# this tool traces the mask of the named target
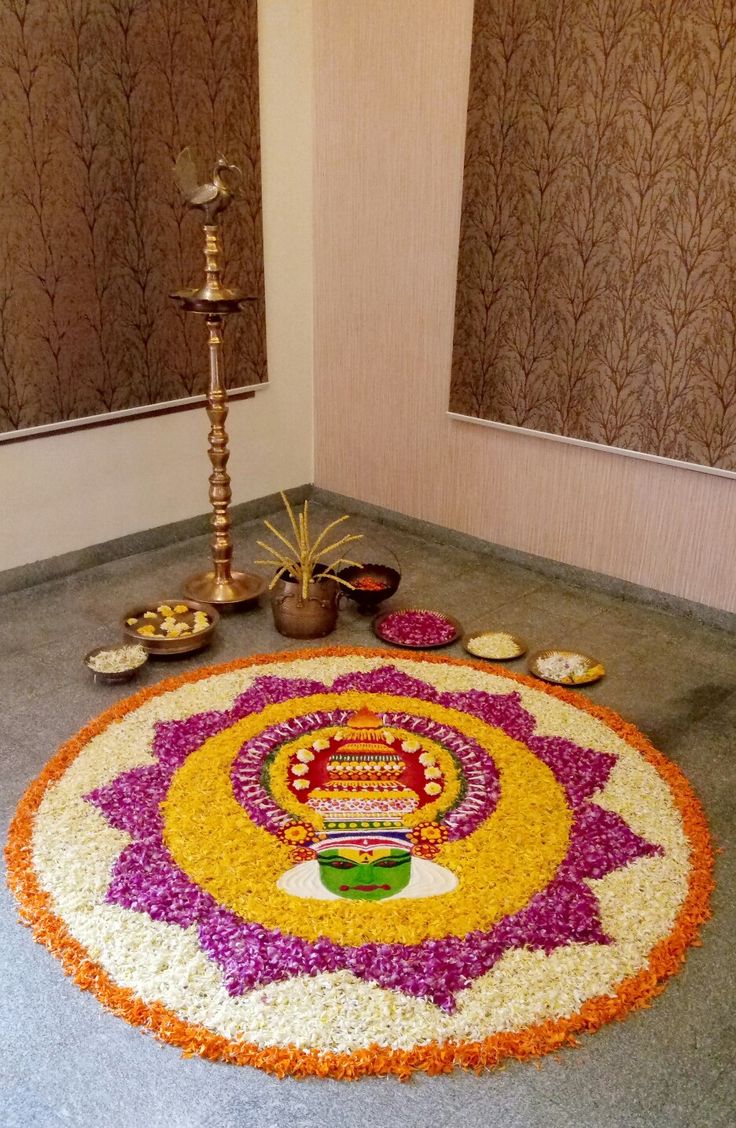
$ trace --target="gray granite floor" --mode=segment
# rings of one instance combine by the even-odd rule
[[[459,1072],[439,1079],[421,1075],[405,1085],[390,1078],[356,1082],[278,1080],[254,1070],[188,1060],[113,1016],[64,977],[56,960],[19,925],[5,884],[0,888],[0,1125],[24,1128],[59,1125],[170,1128],[227,1128],[258,1123],[259,1128],[363,1128],[448,1128],[457,1124],[467,1128],[725,1128],[736,1124],[733,1078],[736,1045],[733,996],[736,913],[732,846],[736,821],[736,655],[733,636],[666,613],[554,581],[519,566],[416,537],[389,524],[356,517],[376,555],[389,547],[401,560],[404,576],[395,604],[434,606],[456,615],[467,628],[492,625],[522,634],[532,647],[569,646],[592,652],[606,662],[608,677],[586,691],[591,698],[623,713],[684,769],[703,800],[720,853],[713,917],[681,973],[651,1007],[581,1040],[581,1046],[533,1064],[516,1064],[480,1077]],[[136,601],[176,596],[183,578],[208,562],[207,538],[199,538],[100,566],[0,599],[0,775],[0,817],[4,830],[23,791],[63,740],[133,688],[95,685],[80,661],[86,650],[118,637],[118,614]],[[171,663],[151,661],[137,684],[149,684],[174,673],[251,654],[294,646],[274,631],[268,606],[224,618],[209,651]],[[375,645],[369,622],[348,605],[327,644]],[[235,528],[236,564],[250,568],[262,526],[258,521]],[[509,667],[524,671],[523,658]],[[462,655],[459,643],[447,652]]]

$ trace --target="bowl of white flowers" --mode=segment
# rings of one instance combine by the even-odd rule
[[[148,653],[144,646],[136,643],[132,644],[100,646],[94,649],[85,656],[84,663],[93,675],[95,682],[110,684],[123,683],[130,680],[141,670],[148,660]]]

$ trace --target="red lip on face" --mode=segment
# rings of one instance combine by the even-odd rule
[[[347,885],[340,885],[340,891],[349,891],[351,888],[363,892],[371,892],[379,889],[384,890],[390,890],[390,886],[386,884],[380,885],[373,884],[371,885],[357,885],[352,887]]]

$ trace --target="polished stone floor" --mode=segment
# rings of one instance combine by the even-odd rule
[[[226,1128],[255,1125],[259,1128],[450,1128],[725,1128],[736,1125],[734,992],[736,901],[733,861],[736,819],[736,649],[732,635],[656,609],[546,578],[533,570],[404,531],[391,523],[355,517],[376,554],[390,548],[400,558],[404,581],[394,603],[444,608],[466,626],[502,628],[524,636],[532,648],[567,645],[593,653],[607,665],[607,677],[586,691],[589,697],[624,714],[682,767],[702,798],[720,853],[713,917],[681,973],[651,1007],[581,1040],[581,1046],[534,1064],[518,1063],[480,1077],[459,1072],[446,1077],[419,1076],[405,1085],[390,1078],[354,1082],[278,1080],[257,1071],[186,1059],[113,1016],[64,977],[55,959],[18,924],[4,882],[0,890],[0,1122],[1,1128],[70,1125],[88,1128]],[[20,795],[62,741],[132,688],[95,685],[80,661],[86,650],[118,638],[118,616],[135,602],[178,595],[181,580],[208,561],[207,538],[199,538],[95,567],[0,599],[0,779],[0,817],[4,831]],[[224,617],[211,649],[196,657],[148,664],[138,684],[147,684],[197,666],[294,646],[275,632],[268,606]],[[336,631],[323,644],[375,645],[369,621],[347,606]],[[236,564],[246,568],[259,554],[260,521],[235,528]],[[524,658],[509,667],[524,672]],[[447,653],[463,655],[458,643]]]

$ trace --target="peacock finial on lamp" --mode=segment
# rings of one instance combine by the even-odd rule
[[[230,204],[237,191],[242,175],[239,168],[221,156],[217,158],[211,182],[200,183],[191,151],[186,147],[179,155],[174,167],[175,178],[189,205],[204,210],[205,283],[202,287],[178,290],[170,296],[186,311],[203,315],[208,329],[209,363],[209,385],[207,397],[207,413],[211,423],[208,452],[211,464],[209,498],[213,511],[212,570],[189,578],[184,585],[184,593],[194,599],[221,606],[254,604],[265,589],[265,583],[259,575],[231,570],[233,546],[230,534],[231,521],[229,511],[232,494],[226,466],[229,458],[228,437],[225,427],[228,410],[228,398],[222,372],[222,348],[225,317],[242,309],[245,302],[256,300],[241,291],[224,286],[222,282],[222,248],[218,218]]]

